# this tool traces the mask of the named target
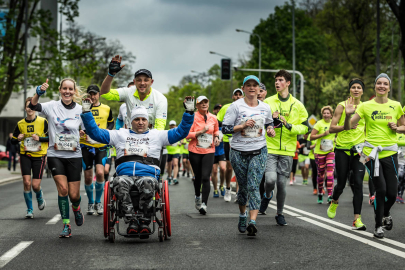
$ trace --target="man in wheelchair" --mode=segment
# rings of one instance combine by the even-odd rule
[[[122,210],[125,214],[124,222],[129,223],[126,234],[150,233],[151,214],[153,207],[153,198],[158,187],[158,182],[160,175],[159,161],[160,157],[160,153],[163,146],[170,145],[183,139],[187,136],[194,120],[194,97],[187,96],[183,102],[186,111],[183,115],[181,123],[177,128],[169,130],[149,130],[148,113],[145,107],[141,106],[134,108],[131,113],[131,120],[132,130],[122,128],[118,130],[108,130],[98,128],[91,112],[91,100],[87,99],[83,100],[83,112],[81,116],[87,134],[92,139],[100,143],[108,144],[116,147],[117,158],[115,163],[116,171],[116,176],[113,181],[113,188],[114,194],[121,202]],[[139,190],[139,202],[134,202],[135,205],[139,205],[139,209],[143,216],[138,218],[136,217],[130,193],[132,190]]]

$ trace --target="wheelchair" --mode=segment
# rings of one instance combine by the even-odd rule
[[[113,176],[111,180],[106,182],[104,188],[104,214],[103,219],[104,237],[108,239],[110,243],[114,243],[116,234],[126,237],[145,239],[151,235],[153,235],[157,228],[159,241],[162,242],[170,237],[171,237],[171,224],[170,209],[169,194],[168,181],[163,181],[159,180],[158,190],[157,190],[153,199],[153,205],[151,219],[152,228],[150,233],[129,234],[120,232],[119,226],[120,224],[120,219],[123,219],[125,215],[123,211],[120,210],[120,206],[121,202],[115,197],[113,190]],[[140,192],[136,190],[131,190],[130,195],[135,212],[137,218],[143,216],[139,209],[139,198]],[[160,212],[160,217],[158,216],[157,212]]]

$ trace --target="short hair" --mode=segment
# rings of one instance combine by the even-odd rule
[[[284,78],[287,82],[291,82],[292,76],[291,78],[291,74],[287,71],[282,69],[283,70],[279,70],[275,75],[274,78],[280,77],[284,77]]]
[[[321,112],[321,114],[323,114],[324,110],[329,110],[332,115],[333,115],[333,108],[331,106],[327,105],[327,106],[322,107]]]
[[[128,83],[127,87],[129,87],[135,85],[133,81],[130,81],[132,82]]]

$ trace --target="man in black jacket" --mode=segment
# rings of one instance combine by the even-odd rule
[[[16,160],[17,150],[19,146],[18,144],[16,145],[12,144],[11,142],[12,136],[13,138],[13,133],[10,133],[9,135],[9,139],[7,140],[6,149],[6,153],[7,151],[9,152],[9,156],[8,169],[10,172],[11,168],[11,164],[12,160],[14,160],[13,165],[13,169],[15,172],[16,168]]]

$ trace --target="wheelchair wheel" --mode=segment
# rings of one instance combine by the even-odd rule
[[[104,235],[106,239],[109,235],[110,231],[110,226],[111,213],[109,205],[111,202],[111,193],[109,185],[109,181],[107,181],[104,186],[104,206],[103,221]]]
[[[165,216],[165,237],[167,240],[167,236],[171,237],[171,221],[170,210],[169,191],[168,183],[167,179],[164,183],[164,190],[163,188],[164,195],[163,197],[165,205],[165,210],[164,208]]]
[[[108,239],[110,243],[114,243],[115,241],[115,232],[114,228],[112,228],[109,230]]]

